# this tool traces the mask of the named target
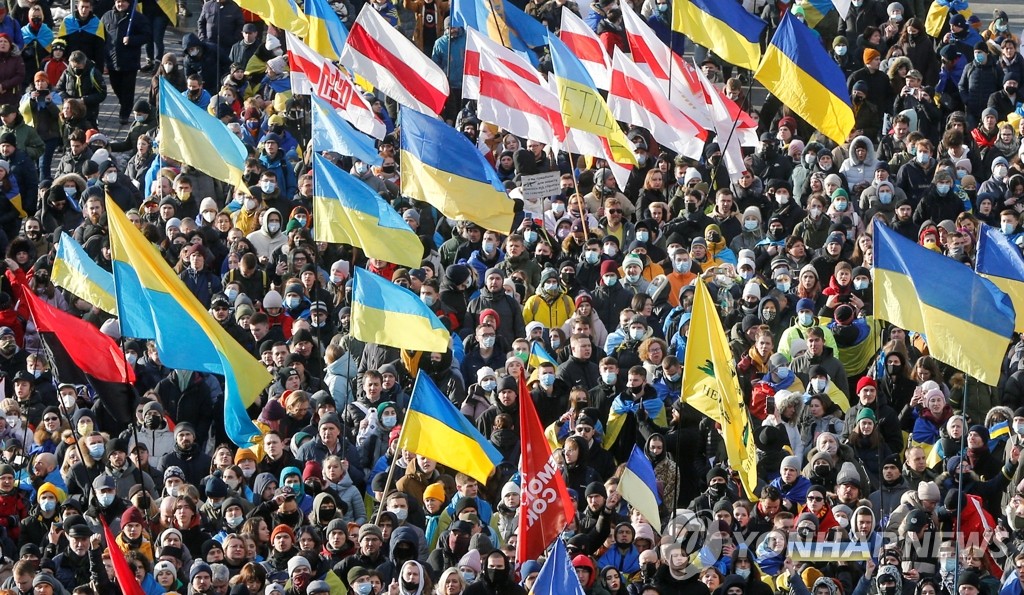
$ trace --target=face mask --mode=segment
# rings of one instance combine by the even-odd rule
[[[679,260],[674,260],[674,267],[676,271],[681,273],[688,272],[691,267],[691,259],[683,259]]]
[[[765,311],[761,314],[764,321],[769,322],[774,321],[778,312],[771,310],[769,311]]]
[[[585,261],[589,264],[596,264],[599,260],[600,256],[598,252],[594,251],[587,251],[585,254]]]
[[[915,157],[916,161],[920,164],[926,164],[930,162],[930,155],[927,153],[917,153]]]
[[[834,47],[836,55],[841,56],[845,56],[848,50],[848,46],[842,45]]]
[[[753,231],[758,229],[759,225],[758,221],[754,220],[747,220],[744,222],[744,226],[747,231]]]
[[[231,517],[226,517],[226,521],[229,526],[233,528],[239,526],[244,521],[244,517],[240,516],[233,516]]]
[[[611,287],[616,285],[618,278],[616,275],[607,275],[603,277],[604,285]]]
[[[546,283],[543,287],[543,291],[544,291],[550,294],[554,294],[559,292],[559,284],[556,282],[552,283]]]
[[[613,258],[617,255],[618,249],[615,245],[604,246],[603,251],[605,255]]]
[[[602,372],[601,375],[602,382],[608,385],[612,385],[616,384],[617,374],[613,372]]]
[[[284,300],[285,306],[289,309],[293,309],[299,306],[300,302],[300,298],[296,297],[289,297]]]
[[[496,339],[494,336],[490,336],[482,338],[481,343],[482,347],[486,349],[490,349],[494,347]]]
[[[628,272],[625,276],[627,282],[631,284],[634,284],[638,282],[640,278],[640,274],[628,274]]]
[[[431,308],[434,303],[434,297],[431,295],[421,295],[421,301],[426,305]]]
[[[364,163],[360,162],[355,164],[355,169],[356,173],[361,175],[366,173],[368,170],[368,165]]]
[[[647,159],[647,155],[645,154],[635,154],[635,156],[639,166],[642,167],[646,164]]]
[[[775,198],[779,205],[786,205],[789,201],[790,198],[788,194],[782,194],[776,193]]]
[[[489,254],[493,253],[495,249],[495,243],[491,241],[487,241],[482,243],[482,249],[484,253]]]
[[[844,201],[836,201],[835,203],[835,207],[837,211],[844,211],[846,210],[848,206],[848,202]]]
[[[246,210],[251,211],[256,209],[257,203],[255,199],[247,198],[244,202],[244,206]]]
[[[365,582],[357,585],[355,585],[355,591],[360,595],[369,595],[373,589],[373,585],[369,582]]]
[[[806,327],[812,325],[813,321],[813,315],[810,313],[800,313],[798,316],[798,320],[801,325]]]
[[[809,209],[810,216],[813,218],[818,218],[821,214],[821,209],[816,207]]]
[[[986,62],[986,55],[981,53],[977,53],[974,55],[974,59],[977,64],[982,65]]]
[[[110,506],[114,502],[115,496],[114,494],[99,494],[97,498],[100,506],[105,508]]]
[[[838,516],[837,515],[836,520],[839,525],[839,527],[844,529],[848,527],[849,525],[849,519],[846,517],[842,516]]]
[[[650,237],[649,232],[645,231],[640,231],[636,233],[636,240],[639,242],[645,242],[649,241]]]
[[[892,192],[879,192],[878,195],[880,203],[886,205],[891,203],[892,199]]]
[[[138,359],[137,355],[133,353],[126,354],[126,359],[129,365],[134,366]],[[33,371],[38,376],[42,371]]]
[[[71,199],[77,195],[77,187],[65,187],[64,189],[66,197],[70,200]]]
[[[936,184],[936,190],[939,195],[947,195],[951,188],[950,184]]]
[[[260,183],[260,189],[265,193],[273,193],[276,188],[276,183],[271,181],[264,181]]]
[[[645,334],[645,329],[630,329],[630,337],[634,340],[640,340],[644,338]]]
[[[250,478],[254,475],[256,470],[254,468],[252,469],[243,469],[243,474],[246,479]]]
[[[780,291],[784,293],[789,292],[791,283],[789,282],[776,282],[776,288]]]
[[[552,212],[557,216],[561,216],[565,210],[565,205],[561,203],[554,203],[551,207]]]
[[[280,229],[280,223],[278,222],[270,222],[267,226],[269,232],[272,233],[277,233]]]
[[[472,584],[476,579],[476,574],[471,571],[464,571],[460,573],[460,574],[465,581],[469,584]]]
[[[869,281],[865,280],[859,280],[853,280],[853,285],[855,290],[866,290],[869,284]]]
[[[550,346],[555,350],[559,349],[561,345],[560,340],[556,338],[552,338],[550,341]]]
[[[238,295],[238,290],[231,288],[233,289],[228,289],[224,292],[226,296],[230,302],[234,302]]]
[[[535,244],[538,238],[538,235],[536,231],[529,230],[523,233],[524,239],[527,244]]]
[[[399,522],[404,522],[408,516],[408,509],[396,509],[390,511],[395,515]]]
[[[540,374],[539,379],[542,386],[546,388],[550,388],[554,384],[555,380],[555,375],[551,373],[543,373],[545,374]]]
[[[952,558],[948,558],[943,561],[943,570],[947,572],[953,572],[956,568],[956,560]]]
[[[391,415],[381,417],[382,424],[383,424],[385,428],[390,428],[394,427],[397,423],[397,416]]]
[[[791,369],[787,366],[781,366],[776,369],[776,374],[781,378],[786,378],[790,375]]]
[[[827,380],[817,378],[810,381],[810,386],[813,391],[817,393],[824,392],[827,384]]]
[[[750,576],[751,570],[750,568],[736,568],[734,571],[735,574],[745,580]]]
[[[164,72],[168,74],[174,71],[175,66],[176,65],[168,63],[164,63],[166,64],[163,64],[163,68]]]
[[[57,504],[55,500],[44,500],[40,502],[40,509],[44,512],[51,512],[55,510]]]
[[[496,380],[486,380],[480,383],[481,388],[486,392],[490,392],[496,389]]]
[[[1008,172],[1008,170],[1005,166],[1001,165],[997,166],[993,169],[993,175],[995,179],[1001,180],[1005,178]]]
[[[116,172],[112,172],[107,174],[104,176],[104,182],[111,184],[116,182],[118,177]]]
[[[99,459],[103,457],[104,451],[104,445],[102,444],[92,445],[88,447],[88,451],[90,455],[93,459]]]

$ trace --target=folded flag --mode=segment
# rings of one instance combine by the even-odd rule
[[[240,138],[231,132],[221,121],[191,102],[171,85],[165,77],[160,77],[159,116],[161,139],[159,146],[160,154],[193,167],[213,177],[247,192],[248,187],[243,178],[248,153]]]
[[[495,170],[467,137],[441,121],[407,109],[400,114],[401,134],[402,194],[410,198],[430,203],[449,218],[471,221],[485,228],[507,234],[513,223],[513,201],[509,199]]]
[[[852,0],[797,0],[794,4],[804,10],[805,21],[809,27],[813,28],[817,26],[832,10],[837,9],[842,20],[847,18]]]
[[[503,459],[502,455],[452,403],[437,387],[428,375],[419,370],[396,447],[430,458],[451,469],[462,472],[482,483],[486,483],[494,469]]]
[[[701,70],[694,69],[695,76],[700,83],[703,91],[708,113],[711,118],[713,127],[716,133],[715,140],[722,152],[723,161],[729,174],[730,180],[735,181],[740,179],[747,167],[743,159],[739,121],[730,111],[726,105],[723,97]]]
[[[730,63],[752,70],[756,69],[761,58],[760,45],[760,37],[767,25],[764,21],[747,12],[741,3],[730,0],[673,0],[673,29],[685,34],[693,41],[711,50],[718,56]]]
[[[611,58],[608,54],[603,44],[592,29],[575,13],[568,6],[562,5],[561,26],[559,38],[569,50],[581,63],[597,88],[604,90],[609,90],[611,81]]]
[[[1015,331],[1024,332],[1024,259],[1019,248],[1004,234],[998,229],[983,223],[979,234],[975,267],[977,273],[994,284],[1009,296],[1015,310]]]
[[[296,37],[286,32],[292,89],[295,94],[315,95],[337,110],[338,114],[360,131],[379,140],[385,136],[386,128],[383,122],[373,111],[361,92],[342,70],[318,54]],[[317,132],[314,124],[314,134]]]
[[[561,104],[562,117],[566,127],[573,128],[607,139],[614,160],[631,164],[637,163],[633,154],[633,144],[628,140],[612,114],[605,100],[598,92],[594,82],[582,63],[559,38],[550,35],[549,42],[553,71],[552,75]],[[563,6],[563,16],[566,14]]]
[[[301,37],[306,37],[308,26],[307,19],[294,0],[241,0],[237,3],[241,8],[257,14],[264,20],[278,28],[289,31]]]
[[[1015,310],[1010,298],[991,282],[960,263],[908,240],[886,226],[876,223],[873,228],[874,264],[873,300],[875,316],[908,330],[926,334],[929,355],[974,377],[982,383],[995,386],[1000,378],[1001,364],[1014,330]]]
[[[304,0],[304,12],[308,25],[308,31],[306,37],[306,42],[310,48],[332,61],[338,60],[348,37],[348,31],[344,24],[326,0]]]
[[[543,363],[550,363],[556,365],[558,365],[554,358],[545,350],[543,345],[538,339],[531,342],[530,353],[528,360],[528,367],[532,369],[537,367]]]
[[[362,268],[356,268],[353,280],[351,314],[351,333],[357,340],[413,351],[436,352],[447,352],[450,342],[450,335],[436,315],[412,292]]]
[[[619,491],[623,499],[629,503],[632,507],[642,513],[646,520],[660,533],[662,525],[659,509],[662,500],[658,494],[655,472],[652,465],[639,446],[635,444],[620,478]]]
[[[116,302],[114,296],[114,287],[113,276],[98,265],[87,255],[82,247],[67,233],[62,232],[57,247],[51,277],[54,284],[70,292],[108,314],[116,315]]]
[[[613,115],[617,120],[645,128],[651,132],[656,140],[680,154],[698,160],[702,157],[704,145],[708,138],[707,132],[668,101],[655,81],[616,47],[613,52],[612,79],[607,101]]]
[[[363,77],[373,85],[402,105],[423,113],[435,116],[441,112],[449,95],[449,84],[445,72],[370,6],[364,5],[353,26],[340,58],[342,64]]]
[[[229,438],[240,447],[249,447],[260,433],[245,410],[273,380],[265,366],[244,349],[209,313],[167,264],[162,255],[128,219],[108,195],[106,203],[115,288],[121,331],[124,336],[154,340],[162,363],[171,368],[223,375],[225,379],[224,406],[224,424]],[[161,97],[172,94],[166,91]]]
[[[775,33],[754,76],[771,93],[815,128],[839,144],[845,143],[856,122],[843,72],[823,47],[816,34],[787,11]]]
[[[362,248],[368,257],[379,259],[411,268],[419,267],[423,253],[423,245],[410,227],[397,212],[366,184],[333,164],[319,154],[313,153],[313,178],[314,236],[321,241],[346,244]]]

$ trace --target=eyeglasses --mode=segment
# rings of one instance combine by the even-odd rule
[[[819,502],[824,500],[824,498],[820,496],[810,496],[810,495],[806,497],[807,501]]]
[[[50,416],[43,418],[44,423],[45,422],[54,422],[59,420],[59,418],[57,417]]]
[[[625,212],[621,209],[610,209],[607,211],[611,214],[622,214]]]

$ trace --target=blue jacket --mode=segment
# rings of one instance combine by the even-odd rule
[[[783,498],[795,503],[802,503],[806,502],[806,496],[812,484],[809,479],[801,475],[799,475],[793,485],[787,488],[783,485],[781,477],[775,478],[770,484],[779,490]]]
[[[639,552],[635,546],[630,545],[628,550],[622,552],[618,547],[614,546],[608,549],[598,560],[597,567],[602,568],[609,566],[613,566],[622,573],[629,574],[639,571],[640,567],[639,562]]]
[[[435,41],[431,55],[432,61],[444,70],[448,79],[450,88],[461,89],[462,84],[466,47],[466,38],[464,34],[452,40],[449,33],[446,33]]]
[[[261,152],[259,159],[266,169],[274,171],[277,177],[277,185],[281,192],[281,196],[286,197],[293,197],[297,191],[297,182],[294,171],[291,166],[284,157],[283,151],[279,149],[277,159],[271,159],[265,152]]]

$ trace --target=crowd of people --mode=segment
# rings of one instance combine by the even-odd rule
[[[637,163],[622,181],[601,159],[576,158],[480,121],[461,94],[466,37],[446,0],[371,0],[369,4],[446,70],[452,91],[444,114],[491,162],[517,208],[513,229],[487,230],[402,196],[397,105],[379,93],[365,96],[387,128],[377,167],[329,150],[325,156],[387,199],[423,243],[422,263],[411,270],[315,238],[308,97],[290,93],[285,35],[230,0],[207,0],[201,8],[155,0],[78,0],[70,6],[21,0],[0,8],[0,249],[42,300],[92,323],[120,341],[140,395],[131,425],[110,417],[92,387],[60,382],[32,321],[19,317],[9,286],[0,296],[0,449],[0,595],[107,595],[132,591],[114,574],[113,561],[124,555],[146,595],[338,595],[524,595],[534,587],[543,559],[516,564],[522,494],[519,383],[524,380],[576,510],[561,535],[585,595],[1021,595],[1024,558],[1024,341],[1011,344],[998,386],[987,386],[931,356],[926,336],[873,318],[873,224],[879,222],[922,246],[971,267],[982,224],[995,226],[1019,248],[1024,241],[1023,59],[1007,13],[973,13],[965,0],[853,0],[846,17],[812,15],[810,2],[745,0],[743,6],[775,28],[787,10],[813,26],[847,81],[857,125],[838,146],[773,97],[752,103],[749,76],[671,30],[672,0],[513,1],[555,33],[563,7],[581,14],[607,49],[629,51],[621,14],[635,10],[664,42],[689,57],[758,123],[759,144],[744,149],[744,172],[727,170],[719,140],[708,141],[700,160],[672,154],[647,129],[628,128]],[[272,372],[275,379],[249,410],[264,433],[257,448],[237,448],[224,431],[223,378],[164,366],[154,343],[121,336],[116,318],[52,282],[56,242],[66,233],[103,269],[112,270],[104,200],[107,195],[161,252],[217,323]],[[757,485],[743,485],[731,465],[720,425],[689,406],[680,388],[697,280],[706,283],[725,327],[758,448]],[[425,373],[503,457],[486,483],[396,446],[417,372]],[[453,336],[447,352],[426,354],[362,341],[352,334],[352,267],[361,267],[417,294]],[[159,89],[179,93],[226,124],[249,150],[241,189],[160,155]],[[655,472],[661,518],[646,518],[619,493],[623,465],[639,445]],[[522,178],[559,171],[561,192],[547,197],[523,196]],[[195,9],[180,55],[165,51],[165,36]],[[797,554],[799,547],[834,541],[866,555]],[[330,6],[350,26],[363,5],[339,0]],[[100,123],[101,106],[117,103],[117,122]],[[149,96],[135,98],[137,82],[151,76]]]

